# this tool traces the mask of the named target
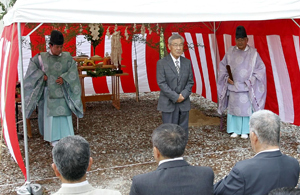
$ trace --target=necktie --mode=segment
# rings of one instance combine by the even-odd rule
[[[177,59],[175,62],[176,69],[179,75],[180,68],[179,65],[179,61]]]

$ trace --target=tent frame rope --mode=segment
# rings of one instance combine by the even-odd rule
[[[45,23],[41,23],[33,29],[30,33],[25,36],[28,37],[34,32],[42,25]]]

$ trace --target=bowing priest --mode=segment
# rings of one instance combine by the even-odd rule
[[[64,40],[63,34],[60,31],[54,30],[51,33],[48,52],[42,52],[31,58],[24,80],[26,118],[29,118],[38,105],[38,118],[39,132],[44,138],[44,140],[49,142],[53,146],[62,138],[70,135],[74,135],[74,132],[72,122],[72,112],[78,117],[83,118],[83,109],[81,99],[81,85],[79,80],[76,62],[73,59],[69,52],[62,52],[63,48]]]

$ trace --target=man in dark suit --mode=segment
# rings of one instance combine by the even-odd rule
[[[284,187],[294,187],[298,184],[299,170],[299,164],[296,159],[282,154],[279,149],[280,131],[280,118],[272,112],[267,110],[261,110],[252,114],[250,118],[250,139],[252,148],[256,154],[253,158],[239,162],[233,167],[228,176],[223,179],[214,185],[214,194],[227,195],[257,194],[262,195],[268,194],[273,189]]]
[[[182,158],[187,142],[187,137],[185,134],[185,130],[176,124],[163,124],[154,130],[152,135],[153,151],[155,160],[159,165],[155,171],[139,175],[133,177],[130,195],[188,195],[203,194],[208,195],[213,193],[213,186],[214,174],[212,169],[208,167],[191,166]]]
[[[157,82],[160,89],[160,94],[157,109],[162,112],[162,117],[163,123],[171,123],[180,125],[186,132],[187,137],[188,135],[188,125],[190,105],[190,101],[189,97],[191,93],[192,88],[194,84],[193,73],[190,60],[186,59],[187,58],[180,56],[183,54],[184,38],[178,34],[174,34],[168,38],[168,47],[171,53],[165,57],[157,62]]]

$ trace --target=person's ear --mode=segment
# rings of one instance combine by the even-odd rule
[[[255,145],[257,143],[258,139],[258,137],[254,131],[251,131],[252,135],[252,141]]]
[[[88,171],[90,171],[91,167],[91,166],[93,163],[93,158],[91,156],[89,160],[89,164],[87,170]]]
[[[155,160],[157,161],[160,157],[161,155],[157,147],[154,146],[153,148],[153,152]]]
[[[168,44],[168,48],[171,52],[171,46],[172,45]]]
[[[54,163],[53,162],[51,166],[54,171],[55,175],[60,178],[61,176],[61,175],[58,170],[55,164],[56,163]]]

